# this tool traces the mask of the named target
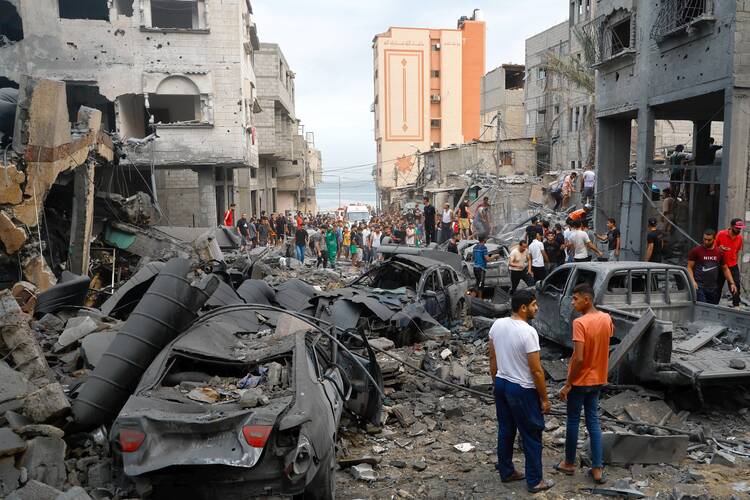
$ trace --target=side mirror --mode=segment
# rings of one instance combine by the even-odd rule
[[[537,292],[541,292],[542,290],[542,281],[537,281],[535,284],[535,288]]]

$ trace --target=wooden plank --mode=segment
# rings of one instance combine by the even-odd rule
[[[655,315],[651,308],[648,308],[637,322],[632,326],[630,330],[620,343],[616,347],[609,360],[609,374],[613,373],[628,353],[652,325],[655,320]]]
[[[709,326],[702,328],[697,334],[690,338],[675,345],[674,350],[679,352],[692,353],[696,351],[705,345],[714,338],[727,330],[727,326],[717,325],[709,325]]]

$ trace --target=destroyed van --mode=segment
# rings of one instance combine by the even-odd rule
[[[578,316],[571,304],[573,290],[578,284],[587,283],[594,288],[596,307],[612,315],[616,332],[610,344],[615,346],[610,358],[610,373],[615,373],[618,382],[657,382],[669,385],[693,385],[698,388],[703,385],[733,381],[750,382],[750,312],[696,302],[696,292],[684,267],[658,263],[636,262],[584,262],[564,265],[556,269],[543,281],[536,284],[539,311],[533,323],[541,336],[572,349],[572,322]]]

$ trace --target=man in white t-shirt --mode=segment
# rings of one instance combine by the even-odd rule
[[[538,309],[536,298],[530,290],[521,290],[514,294],[511,300],[512,317],[497,319],[489,331],[489,349],[490,373],[496,382],[494,391],[499,428],[497,449],[498,461],[497,467],[502,483],[526,479],[528,491],[534,493],[551,488],[555,484],[550,480],[544,480],[542,466],[542,433],[545,427],[543,413],[548,413],[551,407],[548,397],[543,369],[541,365],[539,339],[537,332],[529,323],[534,317]],[[517,431],[521,434],[525,459],[525,475],[515,470],[512,460],[514,443]]]
[[[372,258],[370,245],[368,244],[371,231],[369,225],[366,225],[362,231],[363,247],[363,261],[367,263],[372,262]]]
[[[588,253],[589,249],[601,257],[603,256],[602,252],[594,245],[586,232],[581,230],[582,224],[578,221],[571,221],[571,226],[573,230],[567,238],[567,245],[569,256],[572,251],[574,262],[586,262],[592,260]]]
[[[588,165],[586,169],[582,175],[583,183],[583,190],[582,203],[586,204],[589,203],[593,203],[596,179],[596,175],[593,165]]]
[[[546,266],[549,262],[548,255],[544,249],[544,245],[541,233],[535,233],[535,238],[530,244],[528,249],[531,259],[529,267],[529,272],[533,277],[534,282],[543,280],[546,276]]]

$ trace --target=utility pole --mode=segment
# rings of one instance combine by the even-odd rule
[[[500,153],[500,147],[501,137],[500,128],[501,114],[500,110],[498,110],[493,120],[495,122],[496,130],[496,135],[495,154],[496,172],[496,176],[499,177],[500,175],[500,166],[501,162]]]

